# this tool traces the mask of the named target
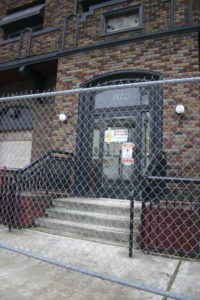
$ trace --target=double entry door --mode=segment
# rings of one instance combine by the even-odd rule
[[[148,163],[149,149],[149,112],[134,111],[128,110],[129,111],[119,112],[101,113],[95,115],[93,129],[93,141],[91,159],[90,194],[99,197],[105,197],[121,199],[129,199],[133,196],[138,197],[139,192],[138,187],[140,183],[141,174],[144,170]]]

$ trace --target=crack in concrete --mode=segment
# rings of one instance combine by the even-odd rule
[[[180,268],[182,261],[182,259],[180,259],[176,267],[174,272],[170,278],[166,291],[170,291],[172,287],[173,283],[174,283]],[[163,300],[167,300],[169,298],[165,296],[163,299]]]

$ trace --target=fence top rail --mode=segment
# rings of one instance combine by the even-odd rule
[[[103,91],[113,89],[134,88],[139,87],[158,86],[174,84],[187,83],[195,82],[200,81],[200,75],[199,77],[181,78],[159,80],[140,82],[129,83],[125,84],[112,85],[102,86],[97,86],[86,88],[79,88],[75,89],[58,91],[50,92],[37,93],[33,94],[6,96],[8,97],[2,97],[0,98],[0,102],[12,100],[32,99],[35,98],[44,98],[52,96],[56,96],[70,94],[78,93]]]

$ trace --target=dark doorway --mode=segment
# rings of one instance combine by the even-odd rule
[[[112,89],[95,93],[89,93],[80,95],[76,160],[75,175],[75,194],[86,197],[92,196],[97,197],[123,199],[129,199],[133,196],[138,199],[140,198],[140,192],[139,185],[152,154],[159,150],[162,146],[162,89],[159,87],[139,87],[132,88]],[[127,83],[159,79],[159,75],[146,72],[132,72],[128,71],[124,72],[113,73],[106,76],[102,76],[84,84],[85,87],[98,84],[106,85]]]

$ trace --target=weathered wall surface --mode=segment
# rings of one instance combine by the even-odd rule
[[[73,55],[61,58],[59,61],[57,79],[57,90],[78,88],[80,84],[90,79],[99,75],[119,70],[144,70],[160,72],[164,78],[195,76],[198,71],[198,36],[196,33],[192,34],[188,33],[177,36],[173,36],[137,42],[137,44],[130,44],[79,53],[77,60],[77,55]],[[74,116],[71,119],[72,124],[68,125],[67,130],[69,135],[67,139],[70,141],[70,144],[75,144],[76,134],[76,129],[75,122],[78,109],[78,97],[72,97],[66,96],[66,101],[63,100],[64,97],[58,97],[56,101],[56,110],[65,111]],[[55,138],[55,142],[57,146],[63,145],[62,129],[58,129],[60,130]],[[65,146],[67,147],[67,141],[65,141]],[[73,139],[73,143],[71,143],[71,139]]]
[[[169,78],[196,76],[199,71],[199,41],[197,32],[181,32],[155,37],[149,36],[153,33],[169,30],[171,25],[170,1],[161,2],[160,0],[153,1],[147,0],[142,1],[144,8],[142,28],[120,33],[105,35],[100,35],[101,14],[141,4],[141,1],[128,1],[99,8],[91,8],[89,12],[84,13],[79,8],[80,18],[70,15],[74,10],[74,1],[53,1],[47,0],[45,5],[44,30],[64,24],[64,19],[68,17],[65,37],[63,36],[64,28],[57,28],[51,31],[41,31],[31,37],[28,31],[24,33],[20,49],[20,40],[11,41],[7,43],[3,39],[2,31],[0,31],[0,63],[26,58],[30,55],[35,56],[61,50],[63,40],[65,39],[65,45],[63,50],[74,50],[76,41],[79,52],[67,52],[58,57],[58,65],[56,89],[60,90],[78,88],[83,82],[100,75],[120,70],[140,70],[155,71],[161,73],[164,79]],[[57,97],[51,102],[37,108],[38,113],[35,125],[40,128],[38,136],[33,131],[33,145],[32,158],[36,157],[49,148],[57,148],[75,152],[76,146],[78,111],[79,98],[77,94]],[[163,128],[164,134],[164,149],[171,149],[173,155],[173,145],[176,143],[180,153],[186,151],[192,155],[191,145],[197,143],[198,133],[193,131],[193,140],[189,138],[191,134],[191,128],[199,128],[198,120],[195,109],[198,95],[196,91],[191,92],[188,86],[179,86],[175,94],[165,86],[163,91],[165,124]],[[189,26],[189,0],[176,0],[174,10],[174,28]],[[180,123],[174,113],[174,106],[180,100],[184,101],[188,119],[184,123]],[[29,82],[1,87],[0,94],[18,91],[22,92],[29,89]],[[33,1],[24,1],[4,1],[10,5],[0,4],[0,19],[4,16],[7,10]],[[200,15],[199,1],[193,0],[193,24],[198,24]],[[69,116],[68,124],[60,123],[57,116],[63,111]],[[102,43],[113,41],[118,41],[118,45],[105,46],[101,48],[91,48]],[[132,40],[130,39],[143,34],[149,34],[143,39]],[[189,142],[184,151],[181,147],[185,138]],[[49,110],[49,117],[41,118],[45,113],[45,109]],[[124,38],[129,38],[131,42],[120,43]],[[31,40],[30,54],[27,52]],[[173,158],[180,160],[177,155]],[[75,39],[77,32],[77,42]],[[83,47],[91,47],[86,49]]]
[[[6,41],[3,41],[3,31],[0,29],[0,62],[4,62],[28,56],[29,41],[31,46],[30,55],[36,55],[62,50],[62,38],[65,31],[65,44],[64,49],[68,50],[72,49],[76,46],[81,47],[98,45],[99,43],[115,41],[121,39],[137,37],[143,34],[150,34],[156,32],[160,32],[171,28],[171,22],[170,1],[162,2],[159,0],[154,1],[144,0],[143,2],[137,1],[128,1],[99,8],[91,7],[90,12],[81,13],[79,17],[70,15],[74,12],[74,1],[54,1],[46,0],[43,29],[45,30],[50,29],[50,32],[41,31],[35,32],[31,39],[30,33],[24,33],[22,42],[19,38],[14,41],[10,40],[5,44]],[[126,32],[102,35],[100,33],[101,19],[101,15],[108,12],[113,12],[120,9],[130,8],[143,3],[143,21],[142,28],[130,30]],[[177,0],[173,11],[175,28],[183,27],[189,25],[189,1],[185,0]],[[26,1],[5,1],[9,5],[0,4],[0,18],[6,15],[6,10],[23,5]],[[193,24],[198,24],[200,16],[198,0],[195,0],[193,4],[192,17]],[[66,28],[64,28],[64,22],[67,18]],[[18,52],[20,46],[22,52]],[[61,28],[54,28],[61,25]]]

